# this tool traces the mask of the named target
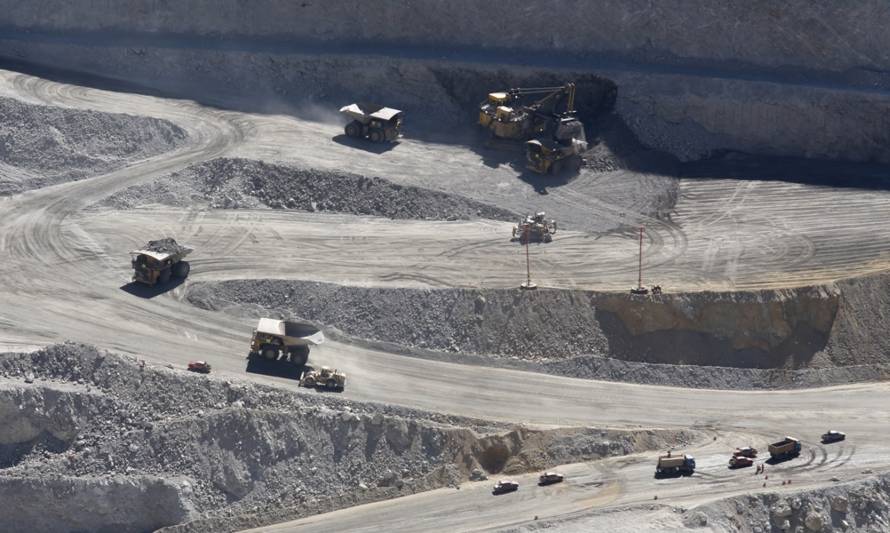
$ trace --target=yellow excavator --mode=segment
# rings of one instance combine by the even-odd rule
[[[544,133],[559,116],[574,114],[575,83],[569,83],[559,87],[515,88],[500,92],[489,93],[487,99],[480,104],[479,124],[488,129],[493,137],[500,139],[524,141]],[[525,102],[530,96],[544,96],[532,102]]]
[[[489,93],[488,98],[480,104],[479,124],[490,132],[491,141],[526,141],[527,168],[542,174],[556,174],[566,170],[579,170],[582,162],[580,155],[587,147],[583,124],[575,117],[575,83],[568,83],[558,87],[516,88],[500,92]],[[541,96],[538,100],[527,102],[528,97]]]

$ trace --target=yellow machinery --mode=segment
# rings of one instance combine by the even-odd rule
[[[165,284],[170,281],[171,277],[186,278],[190,271],[190,264],[182,259],[192,252],[192,248],[178,244],[173,238],[165,238],[148,242],[145,247],[131,252],[131,264],[134,270],[133,281],[152,286],[159,284]]]
[[[552,137],[548,138],[533,139],[526,142],[526,150],[527,168],[541,174],[559,174],[565,171],[578,172],[583,164],[582,154],[587,148],[586,137],[582,123],[573,116],[560,118]]]
[[[519,88],[489,93],[488,98],[480,104],[479,124],[489,130],[492,140],[526,141],[527,168],[540,174],[558,174],[566,170],[577,172],[583,163],[581,153],[588,148],[583,125],[575,116],[575,84],[571,82],[559,87]],[[528,96],[542,95],[541,99],[528,103],[522,103]]]
[[[489,93],[488,98],[480,104],[479,124],[488,129],[494,138],[513,140],[527,140],[544,133],[548,129],[553,127],[560,117],[574,114],[575,83],[568,83],[560,87],[516,88],[501,92]],[[528,96],[544,95],[543,97],[530,103],[522,103]]]

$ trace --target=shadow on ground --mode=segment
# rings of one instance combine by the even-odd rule
[[[248,360],[245,372],[295,380],[299,380],[302,376],[303,372],[308,370],[312,367],[294,365],[286,362],[276,361],[269,361],[252,358]]]
[[[725,178],[745,180],[781,181],[811,185],[872,190],[890,190],[890,166],[877,163],[839,161],[790,157],[764,156],[732,151],[724,151],[714,154],[711,158],[678,164],[678,175],[684,179],[706,179]]]
[[[150,286],[135,282],[130,282],[120,287],[121,290],[135,296],[146,299],[150,299],[170,291],[178,287],[184,283],[185,278],[175,278],[167,283]]]
[[[357,139],[349,137],[344,134],[340,134],[332,138],[333,141],[339,144],[353,148],[359,149],[370,153],[379,155],[390,151],[397,147],[399,143],[395,142],[376,143],[366,139]]]

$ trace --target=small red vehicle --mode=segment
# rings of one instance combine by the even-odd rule
[[[189,371],[208,374],[211,370],[211,365],[204,361],[193,361],[188,363],[188,367],[187,367]]]
[[[741,455],[734,455],[729,462],[729,468],[739,468],[751,466],[753,465],[753,459],[749,457]]]

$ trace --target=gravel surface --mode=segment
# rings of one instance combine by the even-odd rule
[[[803,532],[848,531],[876,532],[890,530],[890,475],[882,475],[862,481],[839,484],[833,487],[790,493],[766,493],[747,495],[730,498],[688,510],[683,516],[684,527],[714,531],[747,533],[764,532],[799,531]]]
[[[478,364],[492,364],[585,378],[711,388],[770,388],[819,386],[854,381],[880,380],[890,378],[890,362],[886,357],[890,346],[879,323],[890,313],[885,287],[890,283],[890,274],[840,281],[836,285],[776,291],[670,294],[657,297],[636,298],[623,294],[547,289],[528,293],[516,290],[368,288],[289,280],[240,280],[192,284],[186,298],[198,307],[254,317],[270,315],[314,321],[347,339],[413,355]]]
[[[145,117],[35,105],[0,96],[0,195],[10,194],[102,174],[127,162],[152,156],[171,150],[183,143],[187,135],[182,129],[168,121]]]
[[[519,216],[515,213],[456,195],[417,187],[399,185],[382,178],[274,165],[255,160],[219,158],[187,169],[181,172],[148,184],[129,188],[108,198],[104,204],[121,210],[144,204],[157,203],[185,207],[203,203],[215,208],[255,208],[260,206],[314,212],[327,212],[382,216],[394,219],[421,219],[450,220],[480,218],[511,221]]]
[[[592,531],[612,531],[624,533],[667,531],[692,531],[704,533],[783,533],[787,532],[814,533],[834,531],[867,532],[884,532],[890,530],[890,475],[878,475],[866,480],[842,483],[826,488],[792,491],[784,487],[781,492],[764,490],[760,492],[722,499],[686,509],[656,502],[647,505],[625,506],[609,509],[597,510],[579,515],[531,522],[517,527],[503,528],[499,531],[514,533],[538,531],[555,531],[577,533]]]
[[[84,345],[64,344],[27,354],[0,354],[0,460],[0,494],[48,494],[41,487],[86,491],[70,510],[62,504],[35,524],[35,531],[51,531],[71,522],[92,530],[105,529],[124,521],[132,531],[194,520],[191,530],[232,530],[236,522],[250,526],[464,482],[473,473],[522,473],[565,463],[625,454],[693,440],[693,432],[600,430],[596,429],[534,430],[390,406],[356,403],[304,390],[294,392],[239,381],[196,375],[105,353]],[[24,510],[5,514],[0,529],[14,529],[32,518],[33,505]],[[153,493],[155,505],[131,507],[132,516],[122,517],[120,509]],[[106,510],[93,517],[81,513],[82,506],[91,504],[93,494]],[[124,491],[113,491],[120,483],[131,487]]]

